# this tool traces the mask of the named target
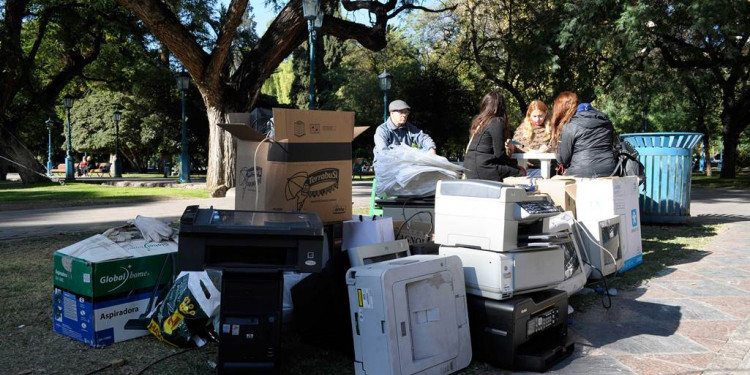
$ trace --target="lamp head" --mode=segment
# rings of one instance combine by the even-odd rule
[[[115,122],[119,122],[121,119],[122,112],[118,109],[115,109],[114,113],[113,111],[113,119]]]
[[[189,88],[190,80],[190,76],[187,72],[183,71],[176,76],[176,81],[178,90],[183,91],[187,90]]]
[[[392,80],[393,76],[384,69],[382,74],[378,75],[378,84],[381,90],[386,91],[390,89],[392,85]]]
[[[65,108],[68,109],[72,108],[74,103],[74,99],[73,97],[69,95],[65,95],[63,98],[63,103]]]

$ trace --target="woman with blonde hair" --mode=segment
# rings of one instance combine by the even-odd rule
[[[490,91],[481,101],[479,114],[474,117],[470,129],[470,140],[465,154],[464,167],[467,168],[466,177],[472,179],[480,179],[502,181],[505,177],[525,175],[525,171],[517,165],[516,161],[509,156],[515,148],[510,144],[509,131],[506,122],[506,110],[504,98],[497,91]]]
[[[513,140],[521,144],[516,146],[523,152],[550,152],[554,153],[556,150],[556,144],[551,146],[550,142],[552,138],[552,130],[548,115],[548,107],[540,100],[533,100],[529,105],[524,119],[514,133]]]
[[[605,114],[596,110],[588,103],[579,104],[577,94],[570,92],[563,92],[555,99],[552,120],[552,127],[559,142],[557,157],[558,163],[564,166],[565,170],[564,174],[580,177],[594,177],[609,176],[617,165],[613,149],[614,126]]]

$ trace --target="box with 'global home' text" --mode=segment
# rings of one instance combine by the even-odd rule
[[[171,279],[173,271],[173,259],[177,251],[177,244],[171,241],[153,242],[138,240],[116,243],[100,234],[54,252],[53,287],[53,327],[55,331],[92,346],[99,347],[148,334],[144,326],[131,329],[125,324],[142,316],[154,304],[160,291]]]

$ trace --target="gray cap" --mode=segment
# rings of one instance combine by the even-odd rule
[[[405,102],[401,100],[394,100],[396,101],[392,101],[389,105],[389,112],[393,111],[397,111],[407,109],[405,110],[410,110],[410,106]]]

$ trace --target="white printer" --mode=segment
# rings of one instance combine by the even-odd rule
[[[435,228],[434,241],[442,245],[451,246],[460,246],[497,251],[508,251],[518,248],[519,227],[530,227],[526,232],[537,233],[544,232],[545,219],[560,213],[547,194],[531,194],[522,188],[493,181],[477,180],[457,180],[453,181],[438,181],[437,185],[435,205]]]
[[[417,255],[349,268],[346,278],[348,288],[355,357],[355,374],[360,375],[400,375],[423,374],[446,375],[470,365],[472,354],[463,269],[460,258],[453,256],[427,255]]]
[[[564,244],[570,241],[570,236],[549,233],[549,218],[561,214],[547,194],[531,194],[522,188],[491,181],[477,180],[459,180],[455,181],[439,181],[437,185],[435,211],[435,242],[440,244],[440,255],[455,255],[461,258],[465,274],[467,293],[498,300],[510,298],[515,294],[532,292],[552,288],[565,280],[565,259]]]

